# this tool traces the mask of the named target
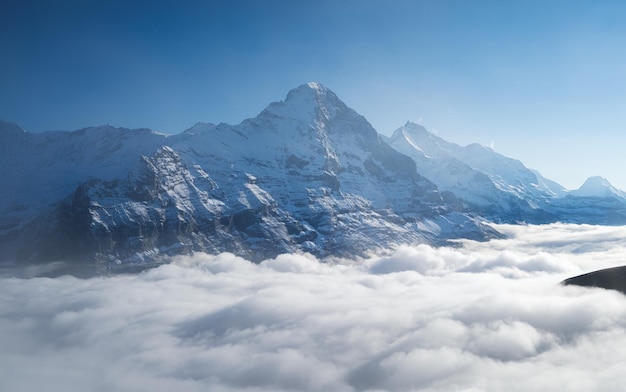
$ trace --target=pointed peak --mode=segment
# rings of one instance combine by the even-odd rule
[[[311,82],[304,84],[309,88],[315,90],[324,90],[327,89],[320,84],[321,83],[316,82]]]
[[[581,187],[569,193],[579,196],[598,196],[602,197],[613,196],[626,197],[626,193],[614,187],[606,178],[599,176],[591,176],[585,181]]]
[[[410,121],[407,121],[404,126],[397,129],[392,135],[392,139],[396,139],[400,137],[404,137],[415,138],[423,136],[431,136],[432,134],[422,125],[418,123]]]
[[[308,82],[310,83],[303,84],[289,91],[286,98],[285,102],[292,100],[299,100],[304,97],[313,98],[317,100],[324,97],[329,97],[332,99],[338,100],[337,96],[330,90],[325,87],[321,84],[317,82]]]
[[[587,178],[581,187],[576,192],[580,192],[592,194],[595,192],[597,196],[598,195],[608,190],[609,191],[615,190],[612,184],[605,178],[601,176],[592,176]]]
[[[329,90],[320,83],[316,82],[309,82],[304,84],[303,84],[293,89],[292,90],[292,91],[297,90],[308,90],[312,91],[321,92]]]
[[[349,109],[336,95],[333,91],[316,82],[310,82],[299,86],[289,91],[285,100],[280,102],[274,102],[267,107],[264,112],[273,115],[281,117],[302,119],[308,121],[320,114],[327,118],[333,117],[338,111],[344,111]]]
[[[583,185],[583,186],[594,185],[611,186],[610,182],[605,178],[601,176],[592,176],[588,178],[587,178]]]
[[[421,129],[426,130],[425,126],[417,122],[411,121],[410,120],[406,122],[404,126],[405,128],[414,129]]]

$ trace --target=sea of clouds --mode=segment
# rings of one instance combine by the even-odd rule
[[[255,265],[230,254],[185,256],[144,273],[80,279],[68,276],[53,278],[0,277],[0,391],[7,391],[366,391],[622,391],[626,382],[626,295],[612,291],[560,285],[562,279],[592,270],[619,265],[626,261],[626,228],[559,224],[543,226],[497,226],[510,238],[483,243],[464,241],[457,247],[434,248],[426,245],[401,247],[394,252],[358,260],[335,260],[323,263],[308,255],[285,255]]]

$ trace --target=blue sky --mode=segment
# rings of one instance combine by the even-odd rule
[[[15,122],[29,131],[70,130],[107,123],[127,127],[147,127],[174,134],[200,121],[237,123],[260,112],[269,102],[283,99],[289,89],[309,81],[321,82],[366,118],[383,134],[388,134],[408,120],[419,121],[445,139],[464,145],[474,142],[493,146],[498,152],[521,160],[528,166],[572,189],[578,187],[590,175],[602,175],[622,189],[626,189],[623,152],[626,142],[626,3],[619,1],[350,1],[140,1],[4,1],[0,6],[0,119]]]

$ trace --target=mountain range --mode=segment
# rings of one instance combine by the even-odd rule
[[[317,83],[307,83],[290,91],[284,101],[271,103],[262,113],[237,125],[200,123],[173,136],[146,129],[128,129],[109,126],[91,127],[75,131],[27,132],[14,124],[0,121],[0,173],[5,184],[0,195],[0,261],[23,264],[62,260],[70,265],[87,265],[98,271],[159,264],[171,256],[201,251],[212,253],[228,251],[256,262],[286,252],[308,252],[320,257],[364,255],[408,243],[447,244],[461,238],[485,240],[502,236],[489,223],[536,223],[563,222],[601,224],[626,224],[626,194],[599,177],[590,178],[579,190],[570,191],[514,160],[476,143],[463,147],[441,139],[418,124],[408,122],[388,137],[379,134],[364,117],[352,110],[330,90]]]

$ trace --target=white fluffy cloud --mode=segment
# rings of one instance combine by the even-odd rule
[[[626,355],[620,348],[626,344],[626,297],[618,292],[558,285],[565,278],[589,270],[617,265],[626,260],[626,228],[565,225],[541,226],[499,226],[512,237],[487,243],[463,242],[458,248],[401,247],[392,254],[358,261],[342,260],[326,264],[306,255],[286,255],[255,265],[229,254],[195,256],[175,259],[171,264],[139,274],[79,279],[71,277],[22,279],[0,278],[0,390],[5,391],[172,391],[355,391],[370,390],[477,391],[622,390],[626,377],[621,367]]]

